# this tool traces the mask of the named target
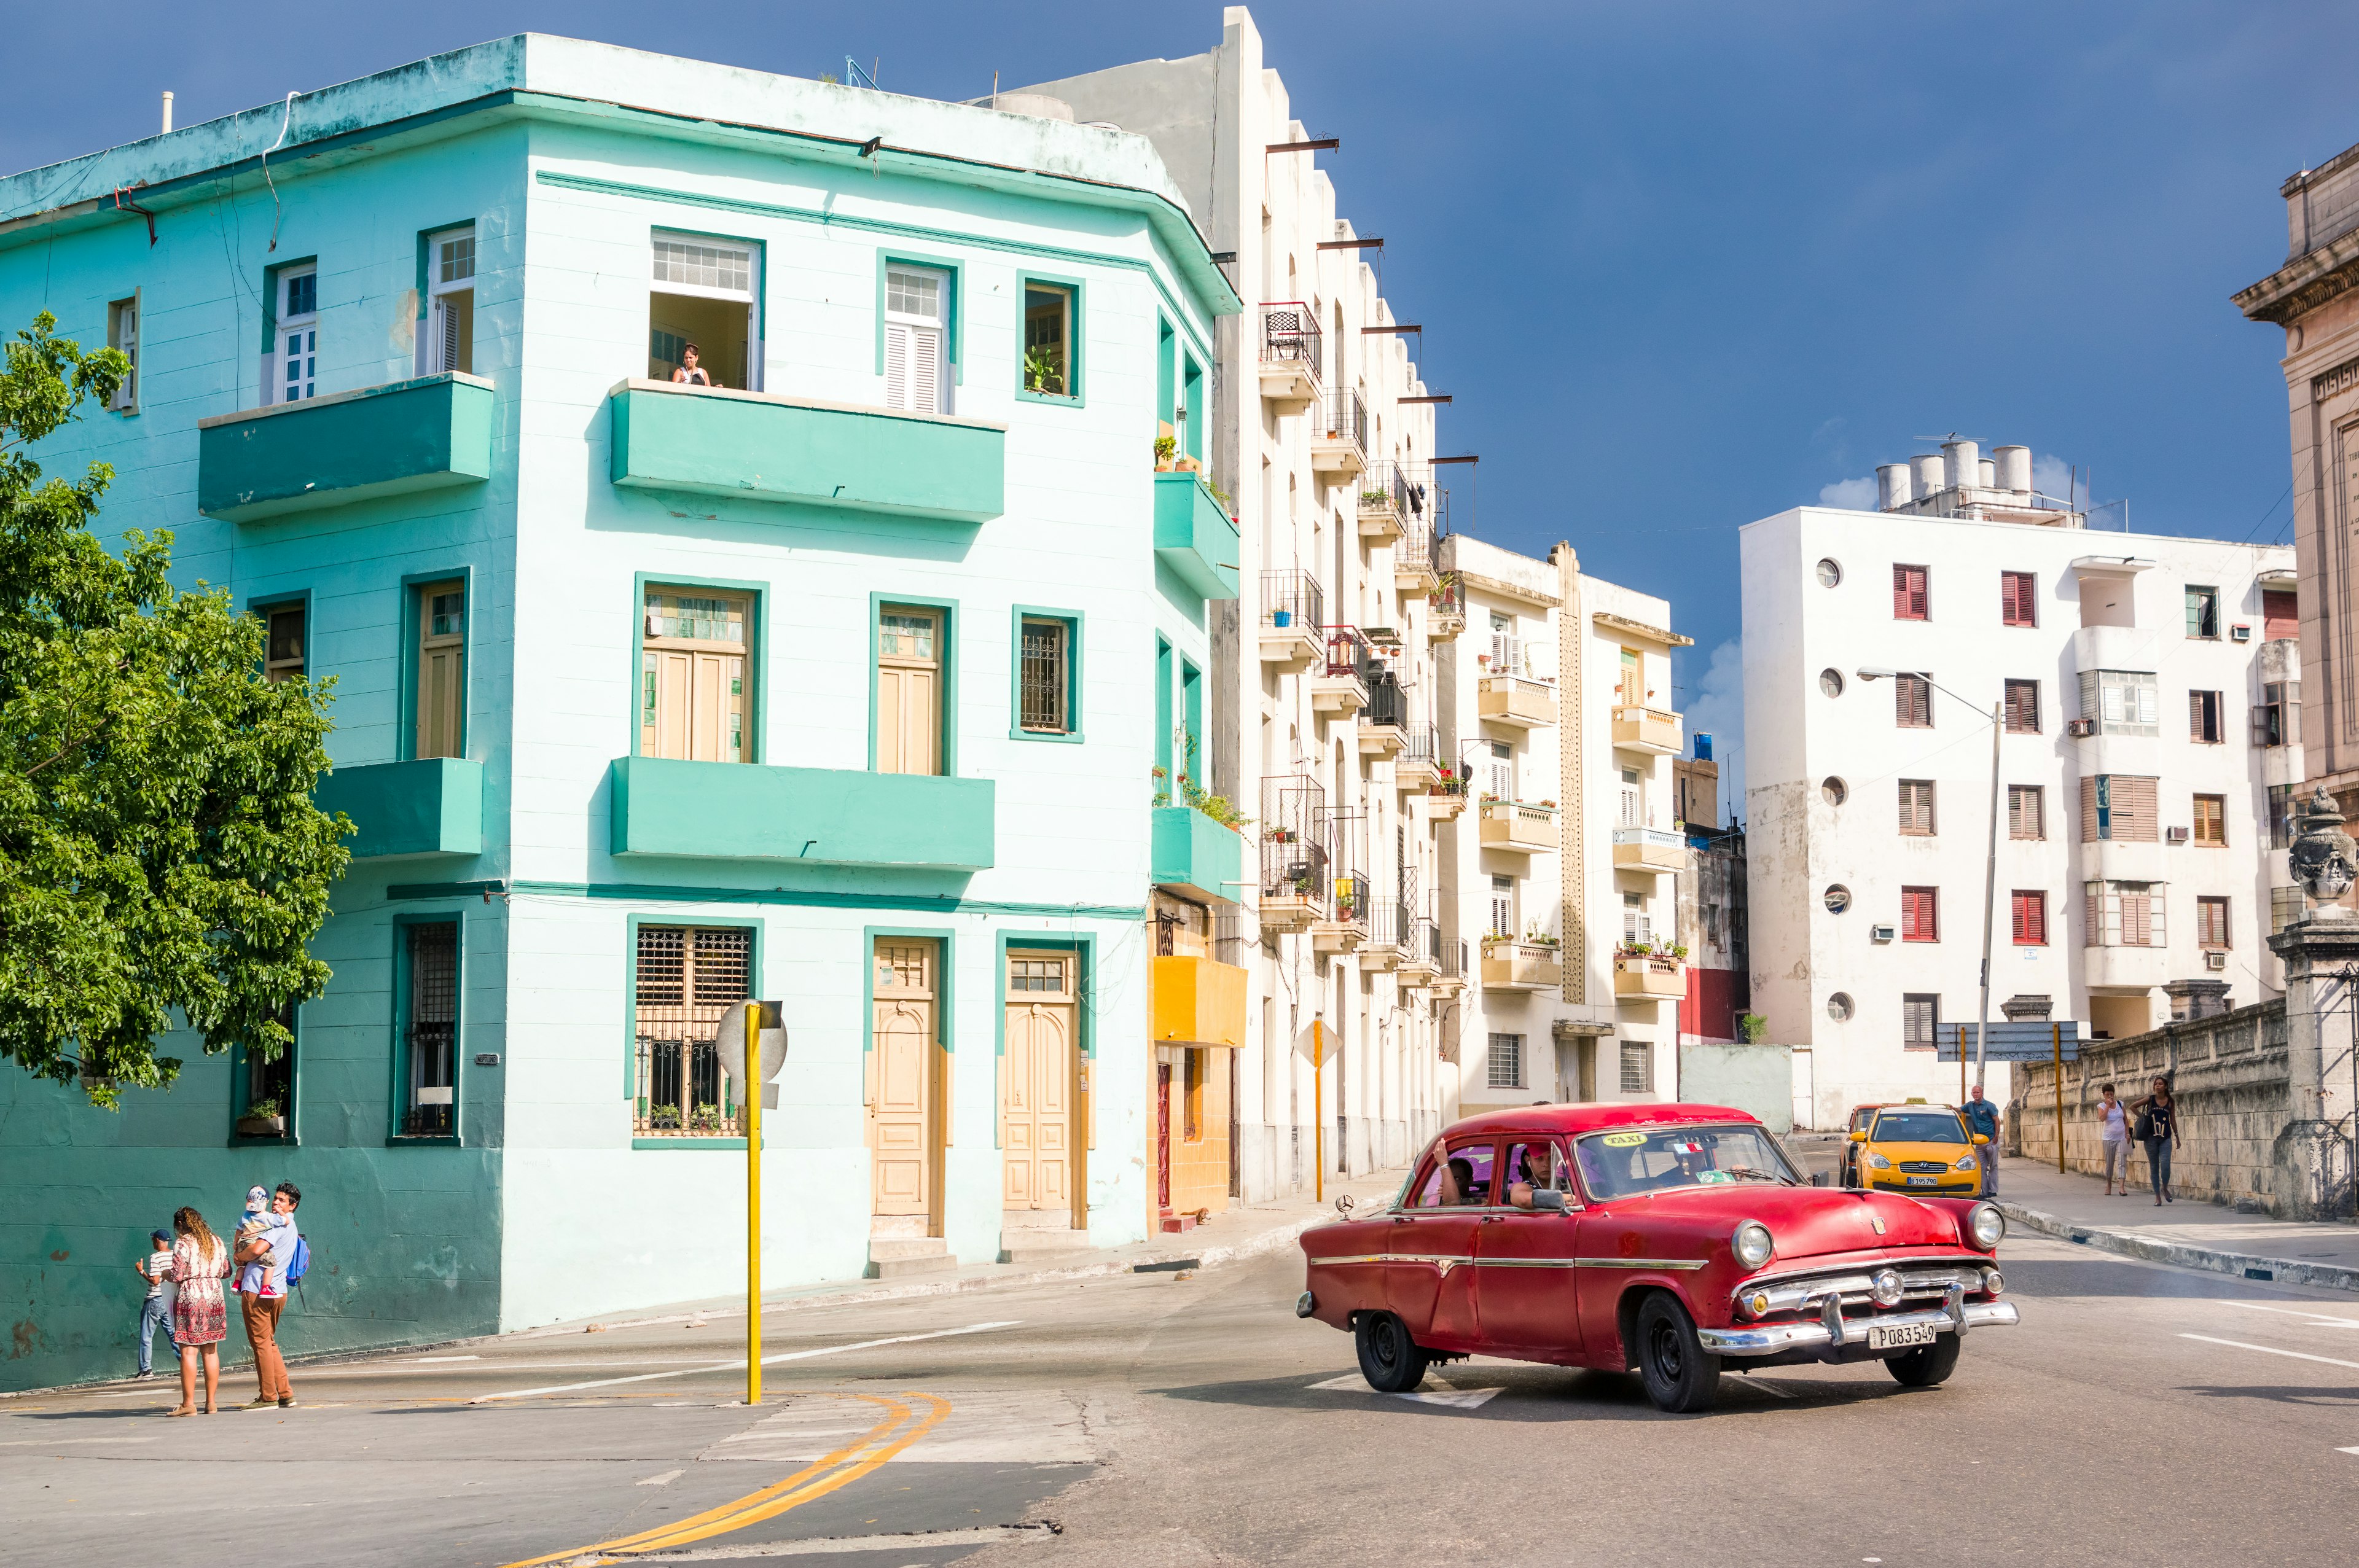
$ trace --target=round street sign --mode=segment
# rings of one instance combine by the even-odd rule
[[[749,1004],[760,1013],[759,1080],[766,1083],[775,1078],[782,1067],[788,1053],[788,1032],[784,1029],[781,1005],[775,1001],[759,1001]],[[745,1022],[749,1007],[745,1004],[733,1004],[721,1019],[715,1036],[715,1051],[725,1072],[734,1083],[745,1084]]]

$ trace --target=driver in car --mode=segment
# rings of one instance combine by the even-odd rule
[[[1509,1201],[1516,1208],[1529,1209],[1534,1206],[1533,1194],[1536,1189],[1550,1189],[1558,1186],[1554,1147],[1549,1144],[1542,1143],[1527,1147],[1518,1163],[1519,1168],[1509,1186]]]

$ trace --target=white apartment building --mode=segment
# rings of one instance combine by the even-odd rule
[[[1460,803],[1429,794],[1442,775],[1433,648],[1460,624],[1430,603],[1445,502],[1435,475],[1433,409],[1399,328],[1338,200],[1245,8],[1230,6],[1218,48],[1186,59],[1145,61],[1020,89],[1024,110],[1117,126],[1150,137],[1247,308],[1218,328],[1212,411],[1181,408],[1179,450],[1201,453],[1239,522],[1242,596],[1211,611],[1212,787],[1254,816],[1237,905],[1213,914],[1215,957],[1248,970],[1246,1041],[1230,1058],[1230,1195],[1250,1202],[1314,1186],[1321,1156],[1330,1173],[1404,1163],[1441,1124],[1438,1012],[1451,987],[1440,935],[1436,819]]]
[[[1460,534],[1441,544],[1442,602],[1462,605],[1466,633],[1440,650],[1440,721],[1472,804],[1442,830],[1442,941],[1467,958],[1467,986],[1443,1018],[1448,1118],[1537,1101],[1676,1098],[1680,1005],[1688,993],[1684,955],[1677,950],[1676,879],[1689,870],[1690,851],[1676,814],[1672,764],[1682,746],[1680,715],[1670,708],[1670,651],[1690,641],[1669,630],[1669,602],[1581,573],[1571,546],[1560,543],[1542,562]]]
[[[1797,1097],[1826,1128],[1862,1100],[1956,1095],[1959,1069],[1935,1061],[1935,1033],[1977,1017],[1992,798],[1993,713],[1997,719],[1999,804],[1989,1016],[2080,1020],[2094,1037],[2127,1037],[2168,1020],[2172,1000],[2227,989],[2241,1005],[2276,993],[2283,978],[2264,940],[2295,896],[2285,870],[2286,809],[2301,777],[2295,563],[2289,548],[2091,530],[2071,505],[2034,492],[2028,449],[1952,441],[1941,452],[1881,469],[1878,512],[1798,507],[1742,529],[1752,1001],[1774,1040],[1799,1047]],[[2006,1098],[2004,1068],[1994,1068],[1988,1092]]]

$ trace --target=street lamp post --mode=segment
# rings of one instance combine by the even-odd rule
[[[1974,1087],[1984,1088],[1985,1081],[1995,902],[1996,845],[2000,804],[2000,742],[2004,729],[2004,706],[1994,704],[1990,716],[1993,743],[1985,875],[1984,919],[1981,956]],[[1925,681],[1928,687],[1962,701],[1968,700],[1937,684],[1922,672],[1880,667],[1861,667],[1854,672],[1863,682],[1909,675]]]

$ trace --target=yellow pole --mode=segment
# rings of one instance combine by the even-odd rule
[[[2064,1120],[2064,1100],[2060,1047],[2060,1023],[2051,1022],[2053,1064],[2055,1083],[2054,1091],[2058,1140],[2058,1168],[2060,1173],[2066,1171]]]
[[[748,1234],[746,1258],[747,1302],[747,1405],[762,1403],[761,1344],[761,1011],[758,1002],[745,1003],[745,1072],[739,1088],[745,1109],[745,1124]]]
[[[1314,1138],[1315,1200],[1323,1204],[1324,1150],[1323,1079],[1323,1021],[1314,1018]]]

